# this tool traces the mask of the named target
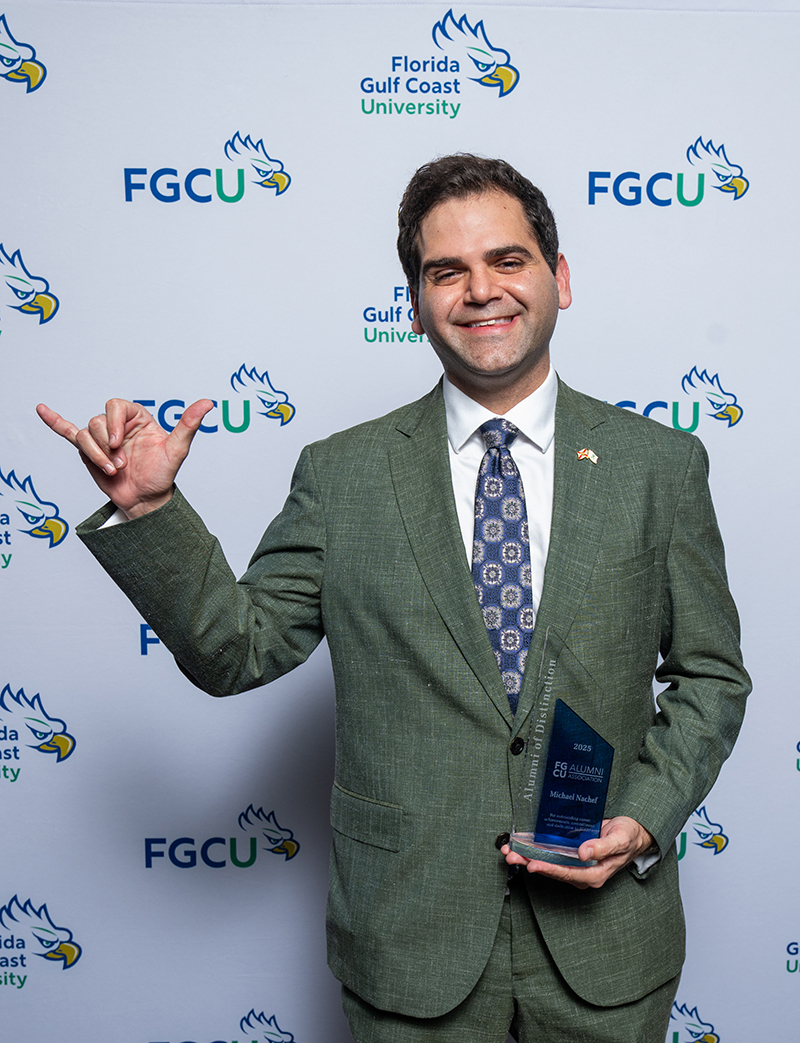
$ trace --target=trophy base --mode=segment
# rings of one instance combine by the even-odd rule
[[[577,847],[537,841],[534,833],[512,833],[510,842],[511,850],[525,857],[553,864],[570,866],[578,868],[589,867],[596,865],[596,860],[582,861],[577,854]]]

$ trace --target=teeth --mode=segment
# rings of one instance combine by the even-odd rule
[[[473,328],[491,326],[498,324],[506,324],[511,320],[507,317],[502,318],[485,320],[483,321],[470,323],[468,327]]]

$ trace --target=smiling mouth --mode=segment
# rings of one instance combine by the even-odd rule
[[[505,316],[496,318],[472,322],[463,324],[467,328],[478,328],[508,325],[513,322],[514,316]]]

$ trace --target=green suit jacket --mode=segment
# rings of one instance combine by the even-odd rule
[[[225,695],[264,684],[301,663],[325,635],[337,684],[336,775],[330,812],[334,831],[328,914],[329,963],[337,977],[373,1005],[415,1016],[437,1016],[451,1009],[472,990],[488,958],[502,908],[507,873],[494,838],[510,828],[525,759],[510,750],[515,735],[524,735],[543,698],[538,668],[548,627],[565,639],[587,672],[553,690],[616,748],[606,815],[631,815],[654,834],[664,858],[647,874],[623,870],[599,890],[581,891],[537,877],[527,880],[531,902],[549,950],[570,986],[592,1004],[615,1005],[634,1000],[679,973],[684,939],[674,839],[712,784],[737,735],[749,686],[739,653],[737,616],[727,588],[721,543],[707,485],[705,452],[697,439],[576,393],[561,384],[556,411],[554,507],[544,587],[516,719],[512,717],[472,584],[455,513],[441,389],[383,418],[340,433],[303,450],[285,508],[267,530],[242,581],[236,582],[216,541],[179,493],[163,509],[125,525],[97,531],[113,508],[108,506],[82,525],[78,532],[175,655],[183,671],[209,694]],[[654,675],[667,685],[657,714],[651,689]],[[578,459],[582,448],[590,448],[599,459]]]

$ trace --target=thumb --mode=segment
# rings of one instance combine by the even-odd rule
[[[174,429],[169,435],[167,441],[172,451],[182,460],[187,456],[194,438],[205,416],[216,405],[211,399],[202,399],[195,402],[186,408]]]

